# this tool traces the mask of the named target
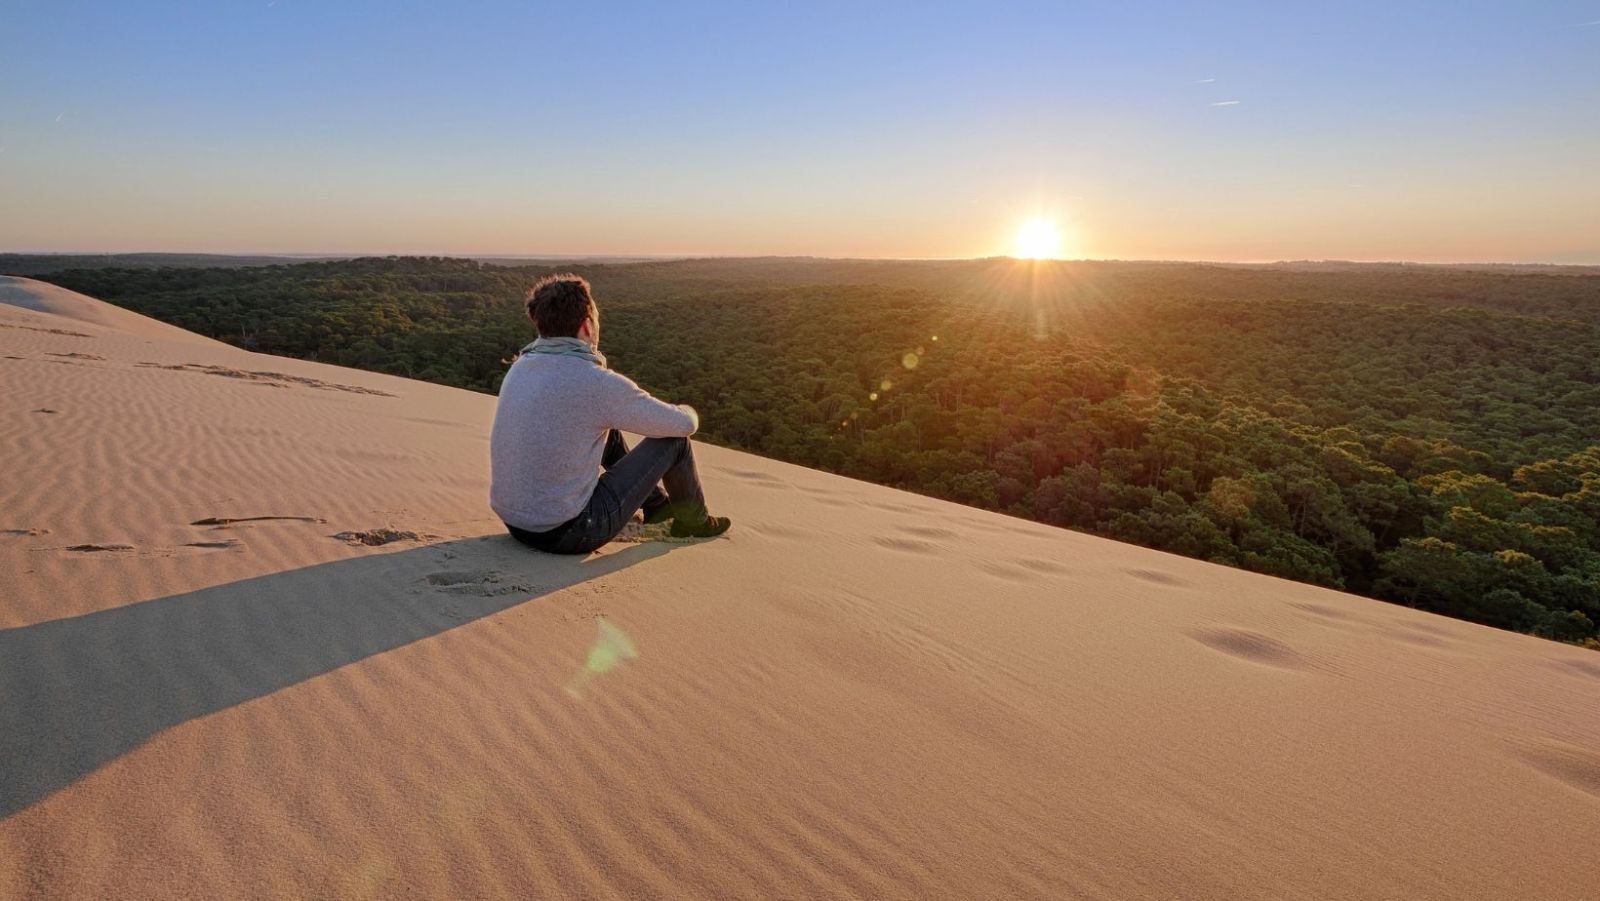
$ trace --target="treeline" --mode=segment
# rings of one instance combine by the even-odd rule
[[[35,277],[72,269],[99,268],[226,267],[263,266],[313,259],[308,257],[290,258],[281,256],[159,253],[48,254],[0,253],[0,274]]]
[[[1600,611],[1600,277],[1443,270],[1379,271],[1302,272],[1161,264],[891,263],[786,260],[709,261],[578,267],[593,280],[605,313],[605,349],[614,365],[657,393],[700,408],[707,439],[768,456],[1217,562],[1363,593],[1501,627],[1594,644]],[[509,356],[532,336],[519,301],[528,284],[552,266],[508,268],[450,259],[408,257],[240,269],[81,270],[52,275],[52,281],[251,349],[323,360],[493,392]]]

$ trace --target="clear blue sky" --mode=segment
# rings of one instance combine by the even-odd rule
[[[1600,261],[1600,2],[1108,4],[1044,3],[564,4],[351,2],[0,2],[0,250],[718,254],[950,257],[1008,253],[1019,225],[1040,214],[1060,224],[1069,256],[1243,260],[1312,258]]]

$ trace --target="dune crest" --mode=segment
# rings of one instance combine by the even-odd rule
[[[75,294],[7,278],[0,292],[0,437],[5,473],[0,550],[0,897],[491,897],[1590,898],[1600,837],[1600,654],[982,512],[715,447],[700,453],[709,499],[736,524],[722,540],[671,543],[642,528],[586,560],[539,555],[509,540],[485,505],[491,397],[377,374],[248,353]]]
[[[218,347],[228,347],[223,343],[160,321],[49,283],[24,277],[0,275],[0,304],[53,315],[62,319],[115,330],[123,335],[181,341]]]

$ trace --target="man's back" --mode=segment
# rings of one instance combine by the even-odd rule
[[[687,437],[695,432],[699,420],[691,408],[666,404],[648,394],[627,378],[580,357],[533,353],[522,355],[511,367],[502,383],[491,438],[491,507],[507,524],[533,532],[547,531],[571,519],[585,507],[596,484],[606,437],[612,428],[652,437]]]

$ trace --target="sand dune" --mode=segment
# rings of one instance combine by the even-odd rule
[[[708,446],[701,455],[712,503],[737,523],[725,539],[676,544],[642,533],[584,560],[538,555],[505,537],[485,505],[491,397],[373,374],[246,353],[78,296],[0,307],[0,397],[0,897],[1465,898],[1592,898],[1600,882],[1600,654],[1041,526]]]
[[[217,347],[227,347],[220,342],[52,284],[24,277],[0,275],[0,304],[52,314],[86,324],[113,329],[127,336],[175,340]]]

